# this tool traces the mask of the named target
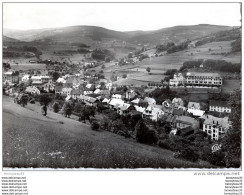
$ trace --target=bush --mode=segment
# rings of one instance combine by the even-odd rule
[[[145,124],[143,121],[144,120],[140,120],[135,127],[136,133],[136,140],[141,143],[153,144],[157,143],[158,139],[158,135],[156,131],[152,129],[149,129]]]
[[[199,159],[199,155],[192,149],[188,147],[184,148],[180,151],[180,153],[179,158],[182,158],[190,161],[195,162]]]
[[[66,117],[70,117],[70,116],[72,113],[72,106],[69,102],[65,102],[62,109],[63,113]]]
[[[96,131],[99,130],[100,126],[98,122],[95,120],[91,123],[91,129]]]
[[[122,77],[123,78],[127,78],[127,74],[123,74]]]
[[[162,139],[164,140],[160,140],[158,146],[159,144],[159,147],[166,149],[168,149],[169,151],[170,147],[170,143],[171,145],[170,140],[166,139]]]
[[[60,108],[58,103],[56,102],[55,102],[52,107],[54,112],[57,113],[58,112]]]
[[[225,153],[219,150],[220,151],[213,152],[215,153],[210,153],[209,158],[208,156],[208,160],[211,164],[222,167],[222,166],[226,166],[225,159]]]
[[[31,103],[29,104],[35,104],[35,99],[33,98],[32,99],[31,98],[29,102]]]

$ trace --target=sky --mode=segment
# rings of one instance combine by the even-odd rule
[[[3,3],[3,28],[23,30],[62,27],[68,26],[85,25],[98,26],[120,31],[147,30],[153,30],[180,25],[213,24],[217,25],[240,26],[241,24],[240,4],[236,3]]]

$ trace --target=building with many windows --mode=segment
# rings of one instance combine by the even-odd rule
[[[213,140],[217,140],[224,134],[225,134],[230,127],[231,125],[229,120],[228,117],[221,118],[215,117],[211,115],[205,115],[200,118],[204,120],[203,123],[203,131],[207,133],[210,137],[211,136],[212,141]]]
[[[222,77],[217,73],[209,73],[191,72],[187,72],[186,75],[185,81],[186,85],[191,86],[213,86],[217,87],[222,86]]]
[[[227,105],[227,102],[223,101],[219,101],[211,100],[209,103],[209,111],[213,111],[223,113],[231,113],[231,107]]]

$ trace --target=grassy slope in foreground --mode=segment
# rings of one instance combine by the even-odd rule
[[[3,95],[3,167],[43,167],[58,168],[73,167],[112,168],[137,168],[141,167],[164,168],[196,168],[211,167],[208,163],[200,161],[197,163],[193,163],[179,159],[174,159],[171,151],[166,150],[156,147],[140,144],[132,140],[107,132],[100,132],[92,131],[88,125],[61,116],[50,111],[48,113],[48,117],[45,117],[40,114],[40,107],[36,105],[29,105],[25,108],[13,103],[13,99]],[[58,123],[63,120],[64,124]]]

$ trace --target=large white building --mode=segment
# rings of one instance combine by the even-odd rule
[[[222,77],[217,73],[208,73],[192,72],[188,72],[186,73],[186,77],[185,79],[186,85],[197,86],[214,86],[218,87],[222,85]]]
[[[230,127],[231,126],[228,117],[221,118],[215,117],[211,115],[205,115],[201,117],[204,120],[203,125],[203,131],[207,133],[211,138],[213,140],[218,140],[221,136],[221,135],[225,134]]]
[[[209,102],[209,111],[213,111],[223,113],[231,113],[231,107],[227,105],[227,102],[221,101],[215,101],[213,100]]]
[[[174,78],[169,80],[169,85],[174,86],[183,85],[185,80],[182,74],[183,73],[175,73],[173,77]]]

